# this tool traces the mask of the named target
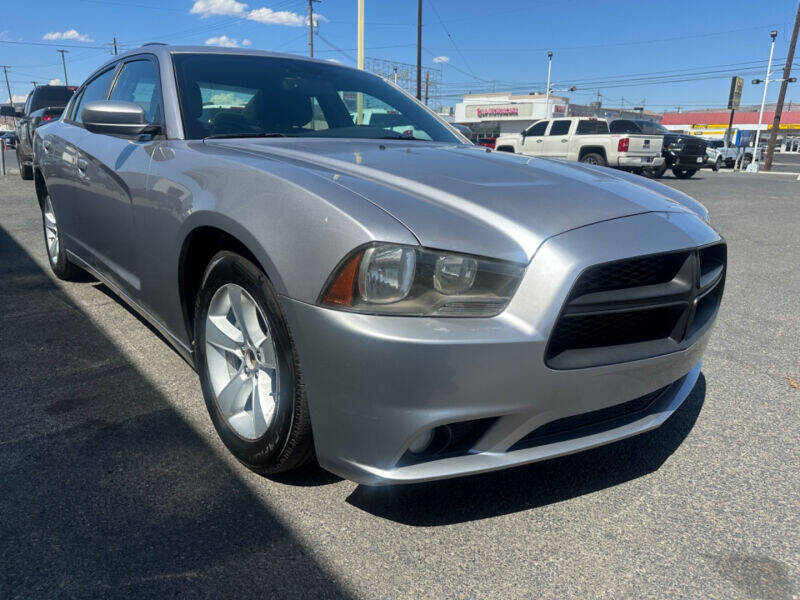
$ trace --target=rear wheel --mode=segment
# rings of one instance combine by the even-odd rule
[[[657,179],[662,177],[667,169],[666,164],[662,164],[661,166],[657,167],[647,167],[643,168],[643,176],[650,178]]]
[[[586,153],[580,160],[581,163],[603,166],[607,165],[605,158],[601,154],[595,153]]]
[[[261,474],[277,473],[301,466],[314,458],[309,414],[297,355],[275,293],[263,272],[250,261],[235,253],[225,251],[217,254],[206,269],[196,303],[194,329],[197,367],[207,408],[220,438],[239,461],[252,470]]]
[[[31,165],[24,165],[19,151],[19,147],[17,145],[16,154],[17,160],[19,167],[20,177],[24,180],[29,180],[33,179],[33,170]]]
[[[43,230],[49,262],[53,273],[60,279],[69,281],[82,279],[86,273],[70,261],[64,248],[62,231],[60,231],[50,196],[46,193],[44,197],[42,210]]]
[[[681,179],[687,179],[692,177],[696,173],[696,169],[687,169],[673,168],[672,171],[675,177]]]

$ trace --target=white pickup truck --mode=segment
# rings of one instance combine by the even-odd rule
[[[558,158],[639,172],[644,167],[659,167],[664,161],[662,154],[662,137],[658,135],[638,134],[610,134],[607,120],[588,117],[541,119],[520,134],[505,134],[498,137],[495,144],[495,150],[542,157]]]
[[[732,144],[727,143],[723,140],[707,140],[707,146],[706,150],[708,157],[708,164],[714,166],[717,170],[723,167],[732,168],[740,157],[744,156],[742,166],[745,167],[752,162],[753,154],[753,147],[738,147]],[[760,162],[762,158],[761,147],[756,150],[756,159]]]

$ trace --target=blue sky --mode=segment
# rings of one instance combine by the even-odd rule
[[[778,30],[774,64],[784,63],[798,0],[653,1],[533,0],[423,0],[423,64],[442,69],[441,103],[453,104],[464,91],[543,91],[547,65],[546,50],[552,50],[554,88],[577,86],[572,102],[587,103],[600,91],[607,106],[644,105],[657,111],[725,105],[731,75],[742,74],[746,81],[743,103],[760,103],[761,87],[749,84],[754,77],[763,78],[769,51],[769,30]],[[115,35],[124,50],[152,40],[181,44],[235,43],[263,49],[307,55],[306,0],[35,0],[36,10],[24,10],[18,1],[0,22],[0,64],[8,65],[13,96],[27,94],[33,80],[41,82],[64,78],[57,48],[66,48],[69,83],[78,83],[110,56],[110,42]],[[366,57],[415,63],[416,2],[412,0],[366,0]],[[314,8],[321,15],[314,48],[316,56],[353,64],[356,53],[356,0],[321,0]],[[793,84],[787,96],[800,102],[800,84]],[[5,82],[0,79],[0,99],[6,100]],[[773,84],[768,99],[775,100],[779,86]]]

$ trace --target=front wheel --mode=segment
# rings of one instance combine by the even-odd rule
[[[723,168],[723,161],[721,156],[717,156],[716,160],[715,161],[713,169],[714,171],[718,171]]]
[[[687,179],[692,177],[697,171],[693,169],[685,169],[673,168],[672,171],[675,177],[681,179]]]
[[[194,327],[196,363],[207,408],[218,435],[236,458],[251,470],[263,474],[277,473],[301,466],[314,458],[310,420],[298,359],[286,322],[272,286],[262,271],[250,261],[235,253],[225,251],[217,254],[206,269],[196,303]]]
[[[587,164],[602,166],[607,166],[607,163],[605,159],[601,154],[595,153],[586,153],[580,160],[580,162]]]

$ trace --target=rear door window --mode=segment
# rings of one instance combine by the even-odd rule
[[[580,120],[576,130],[576,135],[606,134],[610,133],[609,132],[608,122],[604,121],[586,119],[588,120]]]
[[[553,122],[549,132],[549,136],[559,135],[559,136],[568,134],[570,128],[571,122],[570,120],[557,120]]]

